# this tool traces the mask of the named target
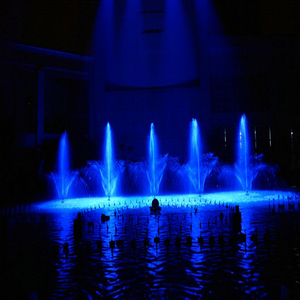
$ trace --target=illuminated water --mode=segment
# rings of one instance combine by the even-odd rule
[[[59,142],[58,154],[57,165],[57,172],[51,172],[51,174],[55,187],[57,194],[59,198],[64,199],[68,197],[70,188],[74,181],[78,173],[70,170],[69,148],[69,144],[66,131],[65,133],[63,133]]]
[[[118,181],[120,175],[124,169],[124,162],[116,160],[114,156],[114,151],[112,133],[111,127],[109,123],[107,123],[105,133],[105,139],[103,149],[103,155],[104,159],[101,161],[88,161],[87,166],[83,170],[84,177],[86,182],[90,189],[93,185],[93,184],[97,186],[101,185],[104,191],[105,196],[109,199],[109,198],[117,193]]]
[[[149,184],[150,190],[150,194],[153,195],[158,195],[161,182],[166,165],[166,157],[168,156],[160,157],[159,154],[157,142],[157,138],[155,132],[154,125],[155,124],[151,123],[150,131],[149,144],[148,165],[147,176]]]
[[[238,135],[238,143],[237,160],[234,165],[222,165],[213,153],[202,153],[202,141],[197,120],[193,119],[190,124],[189,151],[188,162],[184,163],[177,158],[159,154],[158,140],[152,122],[150,129],[147,160],[137,162],[118,160],[114,157],[114,150],[111,126],[107,122],[103,153],[103,160],[97,161],[88,161],[86,166],[79,173],[70,171],[69,165],[68,142],[65,133],[60,142],[58,159],[59,163],[58,171],[51,174],[59,197],[63,199],[67,197],[73,181],[77,177],[86,195],[95,195],[100,196],[104,195],[108,198],[118,195],[149,195],[156,196],[162,193],[195,193],[200,194],[210,189],[215,190],[221,188],[248,191],[252,189],[254,180],[261,186],[276,188],[276,168],[262,161],[263,154],[254,156],[250,154],[247,124],[245,114],[241,118]],[[206,188],[206,180],[209,176],[213,179]],[[73,192],[72,197],[77,195]],[[80,196],[84,194],[81,190]],[[163,177],[165,179],[162,186]],[[122,173],[126,169],[125,174]]]
[[[114,165],[115,163],[113,155],[113,150],[112,137],[111,128],[109,123],[107,123],[106,130],[105,138],[104,163],[103,167],[100,167],[101,181],[103,188],[107,197],[111,197],[115,191],[118,175],[119,174],[115,174]]]
[[[253,179],[251,175],[252,173],[250,167],[250,158],[249,141],[247,123],[246,116],[242,115],[239,126],[238,150],[237,164],[236,162],[235,166],[235,173],[244,191],[251,190],[252,186]]]
[[[225,164],[220,168],[219,181],[221,184],[225,182],[225,187],[237,190],[250,191],[253,187],[254,183],[261,188],[262,186],[267,189],[271,187],[276,188],[278,187],[277,182],[278,178],[276,176],[277,166],[263,161],[263,154],[256,155],[252,155],[250,147],[250,141],[246,116],[243,114],[240,120],[237,141],[237,157],[236,162],[233,166]]]
[[[196,119],[193,119],[190,125],[190,154],[188,166],[188,176],[190,179],[194,187],[196,193],[200,193],[203,192],[204,184],[204,178],[202,178],[201,173],[200,161],[202,154],[201,147],[200,134],[198,124]]]
[[[239,152],[237,162],[234,166],[227,169],[238,178],[244,191],[212,193],[204,193],[205,180],[217,163],[217,158],[210,153],[205,155],[201,154],[201,141],[197,120],[191,121],[190,150],[189,163],[181,165],[175,160],[173,169],[180,173],[184,182],[190,181],[194,189],[194,194],[183,194],[159,195],[159,190],[167,162],[167,156],[160,157],[153,123],[150,130],[148,162],[127,163],[129,171],[137,177],[137,183],[148,182],[151,196],[118,197],[116,191],[118,177],[125,166],[114,159],[111,129],[107,123],[103,162],[89,162],[84,173],[87,184],[97,171],[106,197],[66,198],[66,191],[62,192],[58,199],[8,211],[2,213],[8,218],[8,244],[3,273],[7,275],[3,280],[18,286],[19,290],[9,289],[7,300],[36,290],[40,299],[95,299],[99,298],[140,299],[280,299],[281,287],[286,286],[293,300],[300,297],[300,208],[298,196],[292,192],[252,190],[252,184],[258,173],[267,168],[259,159],[255,165],[250,160],[246,120],[243,115],[239,132]],[[237,204],[242,215],[241,232],[232,225],[231,217]],[[161,215],[150,214],[149,208],[155,194],[162,208]],[[69,174],[68,155],[60,156],[61,166],[58,174]],[[74,222],[79,213],[82,217],[82,232],[74,231]],[[102,222],[100,218],[104,214],[110,217],[110,221]],[[244,241],[241,233],[246,235]],[[62,180],[61,186],[66,186]]]
[[[248,196],[242,192],[195,195],[174,195],[159,197],[163,212],[159,215],[151,215],[148,206],[152,199],[139,197],[110,199],[102,198],[68,199],[63,203],[58,200],[34,205],[9,214],[9,252],[6,257],[7,273],[4,280],[10,280],[17,285],[19,280],[25,283],[10,291],[12,295],[18,291],[28,292],[33,290],[37,291],[39,299],[93,299],[97,298],[142,299],[280,299],[281,286],[285,284],[294,300],[299,296],[300,218],[298,199],[293,193],[274,191],[251,191]],[[233,240],[235,236],[230,220],[231,205],[239,204],[242,216],[241,231],[246,234],[246,242]],[[83,224],[83,235],[79,237],[73,234],[73,222],[78,212],[82,212]],[[100,222],[102,214],[110,215],[110,220],[104,223]],[[69,254],[63,253],[63,245],[68,242]],[[258,242],[252,242],[250,237],[257,232]],[[111,240],[115,241],[115,247],[112,252],[110,245]],[[198,241],[199,236],[205,240],[202,246]],[[209,237],[214,237],[214,244],[209,244]],[[157,236],[161,242],[156,245],[154,241]],[[189,236],[192,240],[191,246],[186,242]],[[279,205],[285,204],[284,210],[279,210]],[[149,237],[149,247],[145,241],[145,237]],[[294,204],[293,208],[289,208],[288,204]],[[98,247],[101,239],[103,247]],[[94,228],[87,223],[93,222]],[[123,240],[123,247],[118,241]],[[224,217],[221,223],[221,212]],[[178,247],[178,236],[181,240]]]
[[[293,194],[289,192],[277,191],[262,191],[254,190],[246,194],[242,191],[211,193],[203,193],[200,198],[198,194],[172,195],[166,195],[156,196],[162,206],[169,206],[180,207],[188,205],[198,205],[210,202],[222,202],[227,203],[230,205],[238,205],[247,204],[252,206],[258,203],[266,204],[270,201],[281,199],[284,197],[292,196]],[[58,200],[53,200],[36,205],[39,209],[52,210],[84,210],[98,208],[103,208],[118,209],[126,207],[131,208],[150,207],[153,199],[151,196],[133,196],[129,197],[113,197],[109,200],[105,197],[93,197],[68,199],[62,203]]]

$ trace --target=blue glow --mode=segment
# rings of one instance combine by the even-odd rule
[[[239,127],[238,138],[237,161],[234,165],[234,173],[238,180],[241,186],[244,191],[248,191],[252,189],[254,180],[260,175],[261,178],[267,178],[267,182],[276,182],[276,178],[275,174],[276,168],[262,161],[263,155],[251,155],[250,146],[249,147],[250,141],[248,133],[247,120],[245,114],[241,116]]]
[[[255,180],[261,187],[264,182],[264,188],[275,187],[277,182],[276,173],[277,167],[268,163],[263,162],[263,154],[257,155],[251,155],[250,146],[250,139],[248,134],[247,121],[245,114],[241,117],[237,134],[237,156],[236,163],[232,166],[226,164],[221,167],[219,177],[219,182],[225,181],[225,188],[232,188],[235,190],[241,190],[248,191],[252,190]]]
[[[154,128],[154,124],[152,122],[150,127],[149,148],[149,166],[147,172],[147,176],[149,183],[150,188],[150,192],[152,196],[158,195],[160,184],[163,177],[164,170],[166,166],[166,162],[167,154],[163,157],[159,157],[158,147],[157,143],[157,139]]]
[[[190,124],[190,142],[189,140],[190,145],[189,154],[190,152],[189,160],[187,164],[182,166],[183,176],[187,176],[192,184],[195,192],[200,194],[204,191],[205,183],[207,177],[215,167],[218,161],[216,157],[214,157],[212,153],[204,154],[202,152],[201,139],[200,132],[197,120],[193,119]]]
[[[141,9],[139,0],[135,1],[125,1],[124,4],[120,1],[116,3],[119,7],[118,11],[121,21],[119,25],[119,33],[117,43],[116,56],[111,60],[117,60],[116,69],[109,72],[109,79],[110,83],[121,86],[143,86],[144,82],[148,79],[148,70],[149,66],[139,54],[137,46],[137,40],[139,33],[138,31],[137,14]],[[141,71],[141,66],[143,67]]]
[[[113,193],[115,189],[116,185],[117,177],[113,176],[113,153],[112,140],[110,124],[108,122],[106,127],[105,144],[105,149],[104,168],[99,170],[101,171],[100,172],[102,180],[102,185],[106,196],[110,197]]]
[[[188,5],[188,3],[184,3],[184,1],[178,0],[165,0],[165,29],[166,33],[165,44],[165,51],[162,55],[161,71],[162,81],[167,85],[172,85],[190,81],[198,78],[198,72],[194,41],[191,30],[188,23],[184,5]]]
[[[74,180],[78,173],[79,172],[74,172],[70,171],[69,144],[66,131],[64,132],[61,137],[60,141],[59,142],[58,157],[57,164],[57,172],[51,172],[51,175],[54,182],[58,197],[62,199],[68,198],[69,190]]]
[[[114,5],[114,1],[108,0],[101,0],[99,6],[96,17],[95,30],[95,46],[96,46],[95,50],[99,55],[95,55],[96,60],[98,59],[102,59],[102,56],[109,58],[108,61],[104,61],[105,67],[106,67],[105,72],[109,72],[112,67],[113,67],[115,62],[112,58],[115,53],[115,26]],[[101,72],[104,71],[101,67]]]
[[[253,190],[246,194],[242,191],[226,192],[203,193],[200,198],[198,194],[179,194],[161,195],[157,197],[162,208],[166,207],[166,206],[180,209],[181,208],[192,207],[196,205],[204,206],[222,203],[226,203],[230,205],[248,205],[252,206],[269,204],[271,200],[282,201],[289,199],[295,199],[295,193],[287,191],[269,190]],[[115,209],[122,208],[134,209],[146,207],[150,207],[153,199],[151,196],[129,196],[125,197],[111,197],[111,199],[104,197],[72,198],[66,199],[63,203],[58,199],[53,200],[36,204],[33,205],[42,210],[55,210],[59,211],[68,210],[72,210],[76,211],[81,210],[91,210],[104,209],[112,213]]]
[[[116,167],[116,162],[114,158],[113,144],[112,137],[112,133],[111,128],[109,123],[107,123],[105,136],[104,151],[104,163],[100,166],[99,170],[101,177],[101,182],[106,195],[109,199],[115,193],[117,184],[118,177],[120,172],[119,171]]]
[[[244,113],[241,118],[240,120],[238,136],[238,155],[237,162],[235,166],[235,173],[238,179],[242,186],[243,190],[251,190],[252,186],[252,183],[250,167],[250,162],[249,141],[247,123],[246,117]]]
[[[141,195],[150,193],[153,197],[159,195],[162,189],[164,193],[194,193],[201,194],[206,190],[205,186],[208,177],[212,179],[207,185],[214,189],[226,182],[222,189],[230,189],[250,191],[254,181],[258,183],[259,187],[268,188],[275,188],[276,180],[276,168],[262,161],[263,155],[250,156],[249,139],[247,132],[247,124],[245,115],[243,115],[239,126],[237,160],[234,165],[221,165],[213,153],[202,153],[200,129],[197,120],[193,119],[190,124],[189,151],[189,159],[187,163],[180,163],[177,158],[159,154],[158,143],[153,122],[150,129],[147,160],[137,162],[118,160],[114,157],[114,150],[111,126],[108,122],[105,131],[105,140],[103,146],[103,161],[88,161],[86,166],[80,172],[80,176],[76,176],[79,172],[71,172],[69,165],[69,148],[66,134],[63,135],[59,145],[58,171],[51,173],[59,196],[64,199],[68,196],[69,190],[73,182],[77,177],[76,186],[84,187],[85,193],[89,190],[89,195],[97,195],[100,187],[108,198],[116,195],[135,194]],[[117,189],[120,176],[124,171],[126,166],[127,170],[122,178],[123,194]],[[161,190],[162,180],[166,171],[167,177]],[[97,194],[94,194],[96,186]],[[78,193],[73,195],[78,196]]]
[[[116,194],[117,190],[118,182],[119,175],[123,172],[124,168],[124,162],[116,160],[114,156],[114,150],[112,132],[111,127],[108,122],[105,129],[105,140],[103,144],[103,160],[97,161],[88,161],[88,165],[84,169],[83,173],[86,181],[89,186],[92,186],[92,181],[96,182],[97,188],[101,184],[105,194],[109,198]]]
[[[104,77],[108,87],[114,89],[125,89],[129,87],[162,87],[178,85],[198,81],[198,71],[196,57],[195,41],[187,15],[192,11],[191,5],[180,0],[152,1],[135,0],[131,1],[118,1],[104,0],[100,2],[95,29],[95,62],[99,64],[102,74],[98,75]],[[188,6],[188,12],[185,11]],[[148,31],[152,31],[149,35]]]
[[[150,284],[153,295],[164,294],[166,286],[187,298],[198,298],[204,290],[210,291],[216,279],[224,281],[224,275],[231,275],[225,290],[236,289],[239,295],[252,295],[251,299],[259,299],[273,288],[280,287],[282,283],[280,275],[286,262],[290,262],[289,253],[294,257],[298,252],[287,252],[287,257],[280,255],[283,250],[272,243],[281,241],[282,232],[287,233],[290,238],[291,228],[285,224],[297,224],[299,208],[292,213],[281,213],[278,209],[277,203],[283,203],[287,206],[288,201],[297,201],[296,195],[292,192],[272,191],[250,191],[248,196],[243,191],[196,195],[170,195],[157,197],[163,209],[159,216],[150,214],[149,209],[153,197],[112,197],[109,202],[108,197],[98,198],[67,199],[64,203],[58,200],[34,205],[36,215],[47,213],[50,226],[42,226],[36,222],[36,226],[44,228],[49,240],[60,244],[60,251],[57,255],[58,263],[52,263],[57,273],[52,293],[56,297],[78,290],[76,283],[82,279],[82,271],[89,275],[87,282],[83,281],[81,289],[91,296],[97,293],[116,298],[143,298]],[[239,205],[242,216],[241,223],[241,232],[245,237],[245,242],[237,240],[231,224],[230,217],[233,205]],[[72,224],[80,210],[82,217],[82,239],[76,242]],[[270,260],[270,255],[274,255],[278,262],[278,266],[269,270],[265,277],[273,279],[266,283],[260,272]],[[110,220],[104,224],[99,222],[101,214],[110,215]],[[67,258],[62,249],[62,243],[69,242],[69,252]],[[266,233],[270,233],[272,244],[267,246],[264,239]],[[276,206],[276,216],[270,214],[270,204]],[[253,242],[251,238],[258,231],[258,242]],[[292,271],[286,274],[297,281],[297,276],[290,276],[296,267],[292,267]],[[110,241],[117,242],[113,251],[110,247]],[[211,236],[215,242],[212,247],[209,242]],[[286,265],[284,272],[291,268],[291,264]],[[191,245],[187,246],[187,238],[191,238]],[[155,245],[154,238],[159,238],[160,242]],[[140,286],[141,291],[136,292],[136,284]],[[165,242],[166,238],[171,241],[168,247]],[[88,226],[91,222],[95,225],[95,229]],[[145,245],[145,238],[149,238],[149,244]],[[132,241],[136,242],[136,250],[132,246]],[[223,223],[220,219],[221,212],[224,216]],[[203,237],[203,245],[199,241],[199,237]],[[220,237],[224,237],[224,243],[220,243]],[[118,246],[117,241],[122,241],[122,246]],[[101,249],[97,246],[101,240]],[[182,277],[182,284],[177,283]],[[91,246],[88,252],[87,245]],[[180,239],[180,245],[176,242]],[[176,298],[173,293],[172,299]]]
[[[190,173],[189,171],[189,176],[192,182],[196,192],[201,193],[199,192],[203,192],[203,185],[201,180],[200,159],[202,152],[201,154],[201,150],[200,133],[198,123],[196,119],[191,120],[190,131],[190,152],[189,167]]]

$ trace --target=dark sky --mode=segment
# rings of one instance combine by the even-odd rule
[[[0,4],[1,18],[1,35],[3,39],[19,43],[74,53],[83,54],[89,53],[90,40],[93,30],[94,20],[97,8],[97,0],[32,0],[11,0],[5,1],[1,0]]]
[[[0,31],[2,39],[19,43],[74,53],[81,54],[91,54],[90,43],[99,0],[0,0]],[[237,0],[233,1],[219,0],[212,0],[214,6],[219,17],[226,35],[240,36],[251,35],[300,35],[300,1],[292,0],[277,1],[273,0]],[[127,1],[125,0],[114,0],[117,1]]]

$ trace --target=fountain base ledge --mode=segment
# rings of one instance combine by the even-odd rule
[[[247,194],[243,191],[232,191],[222,192],[204,193],[200,195],[194,194],[175,194],[156,196],[162,208],[166,206],[178,207],[197,206],[212,204],[226,204],[231,205],[252,204],[256,204],[269,202],[271,205],[284,203],[289,201],[298,202],[299,204],[300,196],[293,191],[267,190],[252,190]],[[103,208],[112,210],[120,208],[139,208],[151,206],[152,201],[154,197],[150,196],[116,196],[109,199],[105,197],[68,198],[63,201],[60,199],[56,199],[44,202],[33,204],[36,209],[44,211],[53,210],[90,210]]]

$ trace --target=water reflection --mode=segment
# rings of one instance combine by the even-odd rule
[[[175,298],[192,298],[215,299],[219,297],[240,299],[279,298],[281,285],[286,285],[294,299],[300,295],[298,286],[300,245],[299,234],[300,214],[297,199],[293,209],[288,209],[287,193],[284,200],[275,193],[267,194],[251,192],[250,196],[236,193],[236,198],[222,195],[182,196],[170,196],[158,198],[163,207],[160,215],[150,214],[149,206],[152,199],[124,199],[121,206],[119,200],[109,202],[119,204],[108,206],[105,202],[95,206],[93,200],[84,210],[80,203],[75,209],[45,209],[45,205],[38,206],[38,210],[26,216],[26,212],[10,215],[8,225],[10,252],[6,261],[16,261],[25,270],[32,271],[38,278],[29,288],[37,290],[41,298],[92,299],[99,297],[128,299]],[[239,204],[242,217],[241,232],[246,234],[246,240],[238,239],[230,221],[232,208],[235,204]],[[28,266],[17,251],[21,246],[25,249],[27,259],[39,256],[39,268]],[[82,237],[74,238],[73,222],[77,217],[79,206],[82,216]],[[108,222],[101,222],[102,213],[111,217]],[[50,255],[56,244],[60,245],[57,255]],[[68,242],[68,255],[64,252],[63,244]],[[110,248],[110,241],[115,241],[115,249]],[[252,234],[257,234],[257,242],[251,239]],[[153,240],[160,237],[160,242],[156,244]],[[285,202],[284,210],[278,208]],[[203,245],[199,241],[199,237],[203,237]],[[276,213],[271,213],[274,205]],[[44,273],[48,273],[47,278],[43,277]],[[149,237],[149,244],[144,240]],[[34,282],[32,275],[29,280]],[[55,207],[53,202],[49,207]],[[41,243],[41,248],[36,247]]]

